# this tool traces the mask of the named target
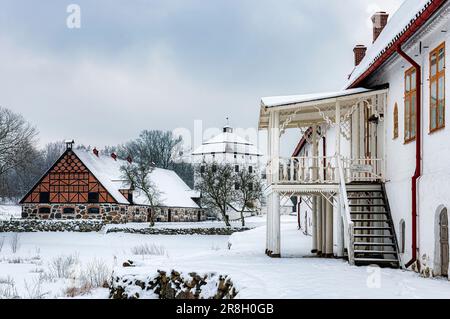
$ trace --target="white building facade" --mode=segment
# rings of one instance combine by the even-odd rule
[[[226,163],[232,165],[236,172],[245,168],[248,172],[257,174],[261,176],[262,153],[257,148],[254,144],[242,137],[236,134],[231,126],[225,125],[221,133],[206,141],[192,153],[193,164],[200,168],[202,163]],[[238,219],[240,215],[230,207],[228,207],[227,212],[231,220]],[[195,174],[194,184],[196,184],[199,174]]]
[[[269,131],[268,147],[270,170],[269,210],[266,252],[275,258],[283,254],[280,249],[279,208],[276,204],[279,196],[299,196],[310,202],[313,228],[313,252],[325,256],[347,257],[351,263],[409,267],[437,276],[447,276],[449,267],[448,220],[447,210],[450,204],[450,135],[446,123],[445,109],[447,104],[446,65],[450,5],[446,0],[407,0],[389,20],[386,13],[379,12],[374,15],[374,43],[367,49],[363,46],[355,46],[355,68],[349,78],[344,91],[309,95],[262,98],[259,129]],[[294,157],[287,159],[279,158],[280,137],[285,129],[301,128],[307,141]]]

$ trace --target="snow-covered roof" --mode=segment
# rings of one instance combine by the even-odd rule
[[[106,189],[117,202],[123,204],[130,204],[120,191],[122,189],[128,189],[127,181],[123,177],[121,170],[122,165],[128,165],[127,161],[118,159],[114,160],[111,156],[100,155],[96,156],[93,152],[75,149],[74,152],[84,164]],[[150,179],[157,188],[160,194],[160,205],[169,207],[198,208],[198,205],[191,199],[197,194],[173,171],[159,168],[155,168],[150,174]],[[133,194],[133,200],[134,204],[143,205],[147,205],[148,201],[144,195],[136,191]]]
[[[369,69],[372,65],[395,41],[400,36],[401,36],[421,12],[430,4],[431,0],[405,0],[401,6],[389,20],[387,24],[375,42],[368,49],[364,58],[354,70],[349,78],[346,87],[350,87],[365,71]]]
[[[341,97],[348,96],[356,94],[369,92],[373,90],[362,88],[356,88],[334,92],[326,92],[311,94],[295,95],[285,96],[263,97],[261,100],[261,105],[265,107],[273,107],[287,105],[316,101]]]
[[[245,139],[239,136],[231,131],[226,131],[212,138],[205,142],[192,153],[192,155],[202,155],[216,153],[230,153],[245,154],[258,156],[262,156],[262,153],[251,143]],[[224,128],[230,128],[229,126]]]

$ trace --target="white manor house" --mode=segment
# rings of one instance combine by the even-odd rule
[[[296,196],[302,199],[301,207],[311,213],[313,241],[312,252],[324,257],[346,257],[351,264],[362,265],[374,264],[390,267],[412,267],[417,270],[430,272],[435,276],[448,276],[449,267],[448,222],[448,209],[450,204],[450,131],[445,111],[448,98],[446,80],[447,46],[450,42],[450,3],[444,0],[406,0],[390,20],[386,12],[376,12],[373,17],[373,43],[367,48],[361,44],[354,48],[355,65],[342,91],[304,95],[261,98],[259,129],[268,131],[268,187],[266,191],[268,203],[266,253],[274,258],[284,255],[280,248],[280,197]],[[285,131],[291,129],[301,130],[303,137],[292,158],[280,158],[280,145]]]

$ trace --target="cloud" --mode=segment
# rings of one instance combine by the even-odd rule
[[[266,0],[218,1],[190,0],[135,0],[132,4],[126,1],[77,1],[82,11],[81,30],[70,30],[65,27],[66,7],[69,1],[41,0],[38,5],[26,0],[4,0],[0,14],[0,105],[8,107],[21,113],[38,127],[42,144],[54,140],[73,137],[77,142],[99,146],[123,142],[135,136],[143,129],[193,128],[194,120],[203,119],[205,128],[223,126],[228,115],[232,124],[245,129],[256,126],[260,98],[264,96],[293,94],[340,89],[352,68],[353,56],[352,47],[360,41],[369,45],[371,38],[370,28],[362,28],[370,17],[367,7],[375,5],[384,8],[387,2],[382,0],[372,1],[348,0],[346,5],[334,0],[304,1],[292,0],[276,1]],[[390,9],[397,5],[397,0],[389,2]]]

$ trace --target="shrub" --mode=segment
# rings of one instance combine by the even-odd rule
[[[17,233],[13,233],[11,237],[9,242],[10,244],[11,251],[14,253],[16,253],[19,249],[21,245],[20,240],[20,235]]]
[[[79,263],[79,259],[77,254],[74,254],[70,255],[61,255],[53,259],[50,263],[49,267],[50,273],[53,277],[60,278],[68,278],[72,275],[74,266]]]
[[[134,255],[158,255],[163,256],[161,255],[166,255],[166,250],[163,245],[149,244],[141,244],[143,245],[139,245],[132,248],[131,251]]]

